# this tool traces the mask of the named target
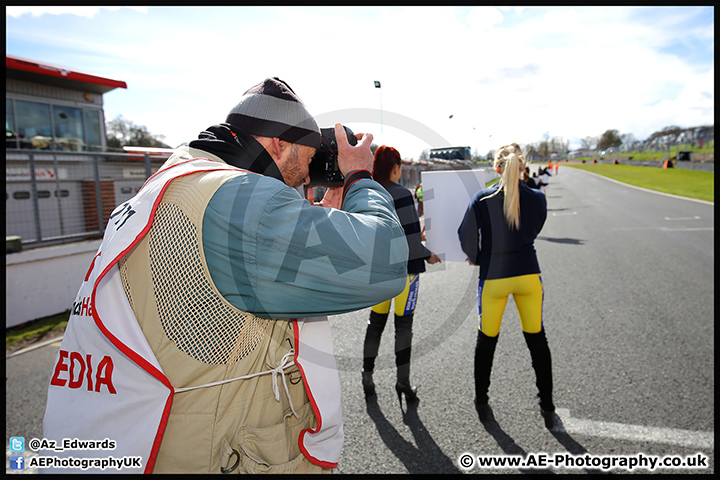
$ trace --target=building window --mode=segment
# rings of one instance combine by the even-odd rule
[[[83,151],[85,144],[84,140],[83,117],[81,108],[54,105],[53,108],[54,132],[55,130],[54,140],[57,150],[66,151]]]
[[[102,149],[100,112],[97,110],[84,110],[87,144],[87,150],[92,151],[101,151]]]
[[[101,119],[102,115],[100,110],[20,100],[6,97],[6,148],[34,149],[68,151],[102,151],[102,136],[104,131]]]
[[[17,148],[17,135],[15,127],[14,113],[13,110],[12,99],[6,97],[6,148]]]
[[[28,148],[49,149],[52,142],[52,133],[50,111],[50,106],[47,104],[18,100],[16,100],[17,135],[20,143],[20,148]]]

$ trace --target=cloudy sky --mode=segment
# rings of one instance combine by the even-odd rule
[[[272,75],[287,81],[324,128],[341,121],[357,132],[373,132],[375,143],[396,146],[404,157],[418,157],[423,149],[450,146],[468,146],[482,154],[510,142],[525,144],[559,136],[579,148],[581,139],[613,129],[641,140],[668,125],[687,127],[714,124],[714,7],[576,7],[524,8],[502,7],[161,7],[6,7],[6,53],[126,82],[128,89],[117,89],[104,95],[106,120],[122,116],[160,136],[172,147],[195,138],[205,127],[221,122],[247,89]]]

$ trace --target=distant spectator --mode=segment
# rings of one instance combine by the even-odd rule
[[[531,188],[535,189],[539,189],[539,186],[536,180],[537,177],[533,178],[534,177],[530,177],[530,171],[529,167],[526,166],[524,171],[523,172],[523,179],[527,185]]]
[[[545,167],[540,170],[540,181],[541,191],[546,194],[547,192],[547,187],[549,183],[549,179],[550,175],[547,168]]]
[[[418,208],[417,206],[418,214],[419,216],[423,216],[423,199],[422,184],[421,182],[416,185],[414,196],[418,203]]]
[[[533,172],[533,175],[531,179],[532,183],[532,185],[528,185],[532,187],[530,188],[538,189],[538,191],[541,187],[541,180],[538,176],[538,172]]]

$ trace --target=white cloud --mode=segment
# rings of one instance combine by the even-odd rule
[[[8,53],[15,54],[10,46],[22,42],[22,35],[44,46],[41,57],[25,56],[127,81],[128,89],[106,95],[106,111],[109,119],[120,113],[156,133],[165,135],[171,144],[193,139],[200,129],[222,120],[245,90],[270,75],[286,79],[316,116],[343,109],[370,108],[382,110],[410,117],[455,144],[470,145],[483,153],[500,143],[541,141],[544,132],[567,139],[599,135],[611,127],[641,139],[671,123],[690,122],[687,126],[714,121],[712,58],[693,63],[676,51],[695,52],[700,43],[706,58],[713,48],[713,22],[686,24],[697,9],[565,8],[330,7],[292,7],[171,8],[147,8],[147,14],[132,25],[143,35],[116,37],[118,24],[106,24],[113,15],[96,15],[84,25],[93,32],[92,43],[82,29],[48,28],[27,15],[16,22],[8,20]],[[380,137],[387,143],[399,142],[403,155],[417,156],[427,144],[388,126]],[[373,80],[382,81],[382,89],[374,89]],[[192,35],[182,25],[191,21]]]
[[[113,10],[118,10],[122,8],[126,8],[131,9],[145,13],[148,7],[133,6],[127,7],[86,7],[64,6],[6,6],[6,15],[13,17],[18,17],[24,14],[29,14],[36,17],[45,14],[53,15],[70,14],[83,17],[92,18],[102,9]]]
[[[472,9],[468,16],[467,20],[469,27],[473,30],[486,31],[503,21],[503,15],[499,10],[494,7],[477,7]]]

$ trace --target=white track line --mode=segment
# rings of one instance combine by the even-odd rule
[[[714,451],[714,432],[701,432],[669,428],[653,427],[587,420],[572,418],[569,409],[559,408],[555,411],[560,418],[565,431],[569,433],[623,440],[669,444],[692,448],[699,448]]]

